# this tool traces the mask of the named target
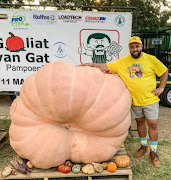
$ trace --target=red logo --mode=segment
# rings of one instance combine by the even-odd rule
[[[17,36],[14,36],[14,34],[10,32],[8,33],[12,36],[10,37],[8,37],[6,41],[7,50],[14,52],[25,51],[24,48],[24,41],[22,40],[23,39]]]

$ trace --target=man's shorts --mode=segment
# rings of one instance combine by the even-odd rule
[[[132,105],[131,108],[131,117],[132,119],[146,117],[146,118],[151,120],[154,119],[158,119],[159,109],[159,102],[149,105],[145,106],[136,106]]]

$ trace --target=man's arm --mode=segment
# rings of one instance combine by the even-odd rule
[[[160,83],[159,87],[154,90],[153,93],[157,96],[159,96],[164,90],[168,77],[168,70],[161,76],[160,77]]]
[[[87,66],[99,68],[101,71],[109,71],[109,69],[106,64],[107,63],[85,63],[78,66]]]

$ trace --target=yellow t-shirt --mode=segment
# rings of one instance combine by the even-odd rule
[[[166,66],[162,63],[154,56],[144,53],[143,53],[141,57],[137,59],[132,58],[132,56],[130,55],[121,58],[113,62],[109,63],[107,63],[107,65],[110,71],[114,74],[118,74],[120,77],[125,83],[132,95],[133,105],[138,106],[143,106],[152,104],[158,102],[160,99],[151,92],[156,89],[156,75],[160,77],[160,76],[164,74],[167,70]]]

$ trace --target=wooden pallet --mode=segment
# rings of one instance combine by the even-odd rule
[[[81,178],[90,180],[97,179],[105,180],[106,177],[108,180],[112,179],[119,180],[132,180],[132,171],[130,167],[130,166],[126,168],[119,168],[113,173],[111,173],[106,170],[105,170],[101,173],[97,173],[90,175],[85,174],[81,172],[77,174],[75,174],[71,172],[67,174],[59,173],[61,172],[57,171],[57,168],[53,168],[45,170],[41,169],[33,168],[30,173],[26,175],[19,173],[16,175],[11,175],[5,178],[0,178],[1,179],[42,179],[47,180],[55,178],[64,178],[71,178],[76,180]],[[113,161],[116,156],[121,155],[126,155],[126,152],[123,144],[121,147],[114,157],[110,160],[107,162]]]

